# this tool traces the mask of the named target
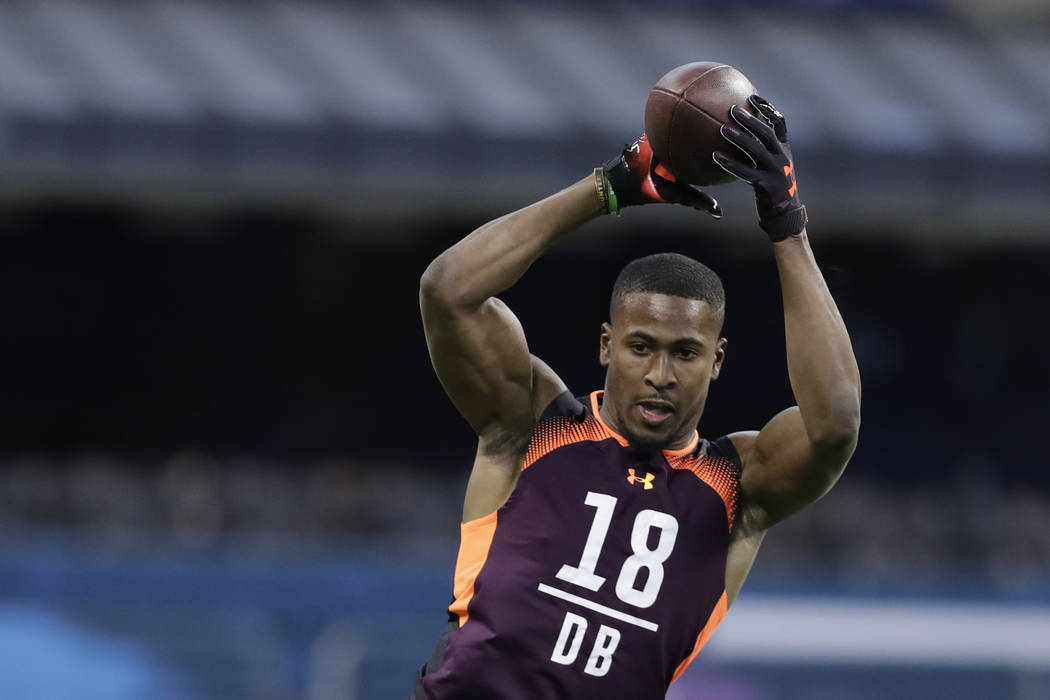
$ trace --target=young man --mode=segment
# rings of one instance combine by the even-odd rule
[[[809,247],[783,117],[765,99],[750,98],[756,115],[734,107],[734,124],[722,128],[727,147],[713,156],[717,164],[755,188],[761,226],[771,239],[782,286],[789,376],[797,404],[773,417],[760,431],[741,431],[709,442],[696,432],[711,381],[718,377],[727,342],[720,336],[725,298],[719,278],[702,264],[679,255],[650,256],[629,264],[617,280],[600,340],[600,361],[607,370],[604,390],[576,400],[552,369],[530,354],[519,319],[495,296],[510,287],[559,237],[595,217],[631,205],[666,202],[686,204],[719,218],[718,204],[705,193],[680,183],[654,161],[645,136],[589,177],[555,195],[482,226],[438,257],[423,274],[420,298],[427,340],[434,368],[449,397],[479,436],[477,453],[466,492],[449,627],[416,682],[416,698],[626,698],[660,698],[706,642],[739,591],[768,528],[822,496],[839,477],[856,444],[860,417],[860,378],[847,333]]]

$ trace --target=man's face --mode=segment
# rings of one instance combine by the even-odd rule
[[[634,446],[644,451],[682,448],[691,440],[704,408],[711,380],[717,378],[725,352],[726,339],[719,337],[723,314],[703,301],[661,294],[631,293],[613,309],[611,322],[603,325],[600,343],[600,362],[607,370],[601,417]]]

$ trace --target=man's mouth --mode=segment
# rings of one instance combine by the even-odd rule
[[[674,412],[674,405],[668,401],[658,400],[644,400],[637,403],[639,412],[644,422],[655,426],[665,422]]]

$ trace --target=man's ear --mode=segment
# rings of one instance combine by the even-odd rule
[[[610,323],[607,322],[602,324],[600,337],[599,362],[602,367],[608,367],[610,363],[612,332],[612,328]]]
[[[720,373],[721,367],[726,355],[726,349],[728,342],[726,338],[720,338],[716,344],[715,357],[711,377],[712,381],[717,379]]]

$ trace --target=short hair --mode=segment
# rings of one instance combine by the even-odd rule
[[[717,274],[707,266],[689,257],[675,253],[662,253],[639,258],[626,265],[619,274],[614,284],[610,301],[610,320],[616,305],[622,303],[627,295],[634,293],[653,293],[706,301],[715,312],[724,313],[725,297],[723,283]]]

